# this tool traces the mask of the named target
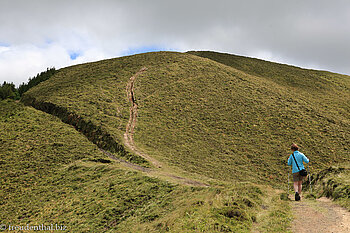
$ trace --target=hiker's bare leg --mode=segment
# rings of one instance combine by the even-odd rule
[[[299,181],[295,181],[294,184],[294,188],[295,192],[298,192],[299,185]]]
[[[302,190],[302,182],[304,181],[301,180],[297,182],[298,184],[298,193],[301,194]]]

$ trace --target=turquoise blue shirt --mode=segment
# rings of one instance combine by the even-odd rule
[[[289,166],[292,165],[292,173],[294,173],[298,172],[304,168],[303,162],[309,163],[309,159],[302,153],[298,151],[295,151],[294,154],[294,156],[297,162],[300,169],[299,170],[296,164],[295,165],[295,160],[293,158],[292,153],[290,156],[288,160],[288,164]]]

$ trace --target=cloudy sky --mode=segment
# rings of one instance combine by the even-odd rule
[[[131,0],[70,0],[0,0],[0,82],[6,81],[13,82],[17,85],[49,67],[61,68],[69,65],[144,52],[164,50],[178,51],[199,50],[212,50],[260,58],[305,67],[333,71],[339,73],[350,74],[350,1],[346,0],[325,1],[321,0],[247,0],[243,1],[233,0],[178,0],[174,1],[160,0],[135,1]]]

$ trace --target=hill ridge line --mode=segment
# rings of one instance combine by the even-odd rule
[[[57,117],[63,122],[74,127],[74,129],[80,132],[90,141],[96,145],[97,147],[106,151],[107,150],[113,153],[119,153],[123,156],[126,156],[128,152],[125,149],[122,143],[116,141],[111,134],[108,133],[105,129],[100,126],[96,125],[89,120],[87,120],[75,113],[70,111],[66,108],[62,107],[50,102],[45,102],[39,101],[35,98],[30,96],[25,96],[25,98],[21,100],[25,105],[28,105],[36,109],[49,114]]]

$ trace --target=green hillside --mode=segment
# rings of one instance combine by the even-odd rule
[[[288,147],[293,141],[301,146],[302,150],[311,160],[314,171],[322,169],[335,162],[350,161],[348,146],[350,138],[349,131],[350,85],[349,76],[320,71],[307,70],[295,67],[231,55],[209,52],[176,53],[172,52],[156,52],[106,60],[69,67],[62,69],[50,79],[29,90],[21,100],[25,103],[48,112],[53,111],[67,122],[72,123],[67,115],[72,114],[93,126],[94,130],[92,137],[99,141],[107,134],[119,145],[112,147],[112,151],[127,159],[138,160],[129,155],[138,155],[125,145],[124,133],[130,117],[130,104],[126,89],[130,78],[136,74],[133,97],[138,106],[136,124],[133,135],[135,146],[138,150],[163,164],[164,170],[171,169],[186,175],[202,176],[219,180],[236,181],[270,182],[276,184],[285,181],[287,174],[286,160],[290,152]],[[138,73],[143,66],[148,70]]]
[[[188,186],[169,182],[163,179],[159,179],[147,173],[133,170],[116,161],[110,159],[85,137],[70,126],[61,122],[58,118],[13,101],[7,100],[0,102],[0,173],[0,205],[1,209],[0,216],[2,226],[34,226],[43,224],[47,226],[51,224],[67,227],[65,232],[196,232],[200,230],[211,231],[240,231],[247,232],[256,219],[256,215],[263,196],[261,189],[251,184],[226,184],[218,182],[210,188]]]
[[[290,144],[294,142],[301,146],[301,151],[310,158],[316,194],[332,197],[348,208],[348,175],[350,131],[350,77],[324,71],[311,70],[244,57],[213,52],[190,52],[186,53],[168,52],[146,53],[73,66],[60,69],[51,77],[24,93],[20,102],[5,100],[0,102],[0,154],[1,180],[0,203],[2,224],[22,225],[59,224],[67,226],[69,232],[250,232],[288,232],[292,218],[290,206],[281,188],[285,189],[289,169],[286,165]],[[342,167],[329,170],[330,166],[336,164]]]

